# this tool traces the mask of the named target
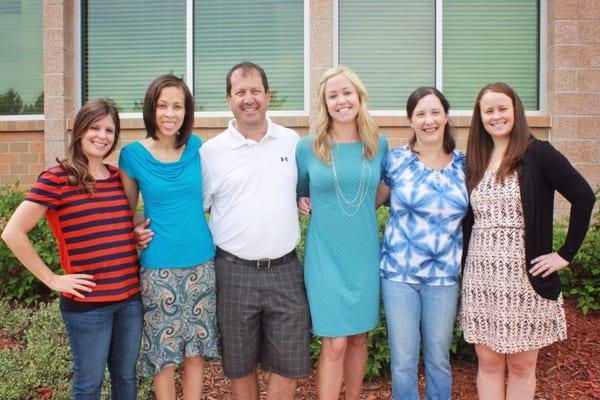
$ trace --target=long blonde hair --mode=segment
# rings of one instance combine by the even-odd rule
[[[356,73],[346,66],[339,66],[329,69],[325,72],[321,80],[318,93],[319,111],[316,123],[316,135],[313,145],[313,150],[318,158],[326,164],[330,164],[330,157],[333,141],[330,131],[332,120],[328,112],[326,103],[325,86],[326,82],[331,78],[338,75],[342,75],[348,79],[353,85],[358,93],[359,103],[358,113],[356,119],[359,136],[363,144],[363,157],[373,159],[377,153],[379,144],[378,127],[375,121],[368,112],[368,94],[365,87]]]

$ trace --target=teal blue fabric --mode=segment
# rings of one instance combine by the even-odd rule
[[[139,142],[130,143],[121,150],[119,166],[129,177],[137,181],[144,203],[145,216],[151,220],[150,228],[154,233],[153,239],[145,250],[140,253],[141,265],[145,268],[181,268],[199,265],[214,257],[214,245],[205,219],[202,202],[202,190],[201,167],[199,151],[201,140],[192,134],[179,161],[173,162],[163,162],[158,160]]]
[[[302,139],[297,145],[296,158],[298,169],[298,196],[310,195],[312,209],[305,246],[304,269],[306,286],[314,334],[326,337],[347,336],[368,331],[379,323],[380,288],[378,267],[379,263],[379,244],[375,205],[375,194],[380,178],[381,163],[388,147],[386,139],[380,135],[378,151],[374,159],[365,161],[370,171],[366,196],[354,216],[350,207],[340,201],[334,181],[332,165],[321,162],[312,151],[313,135]],[[339,187],[347,200],[354,200],[360,185],[363,147],[361,142],[334,145],[333,152]],[[344,205],[346,213],[341,210]]]

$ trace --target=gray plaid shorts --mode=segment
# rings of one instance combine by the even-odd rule
[[[223,366],[225,375],[231,379],[241,378],[251,373],[257,364],[261,364],[262,369],[289,378],[301,378],[307,376],[310,372],[309,344],[310,340],[310,319],[304,286],[303,271],[297,259],[285,264],[277,265],[265,270],[260,270],[251,266],[234,263],[218,256],[214,258],[217,281],[217,316],[219,329],[221,334]]]

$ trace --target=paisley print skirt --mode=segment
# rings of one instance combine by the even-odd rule
[[[213,260],[194,267],[186,268],[141,269],[142,300],[144,307],[144,322],[141,367],[141,372],[146,376],[156,375],[165,367],[181,363],[185,357],[195,357],[212,358],[218,356],[216,310],[215,275]]]

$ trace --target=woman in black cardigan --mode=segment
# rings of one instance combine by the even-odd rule
[[[549,344],[566,338],[566,324],[557,271],[569,264],[585,237],[595,197],[589,185],[564,156],[547,142],[536,140],[529,128],[521,100],[511,87],[502,82],[486,85],[479,93],[474,108],[467,146],[467,183],[470,196],[470,209],[464,223],[464,270],[460,324],[467,342],[474,343],[478,358],[477,388],[480,399],[533,399],[535,392],[535,368],[539,349]],[[561,193],[571,204],[569,227],[565,242],[557,252],[552,252],[552,227],[555,190]],[[509,376],[505,385],[506,369]]]

